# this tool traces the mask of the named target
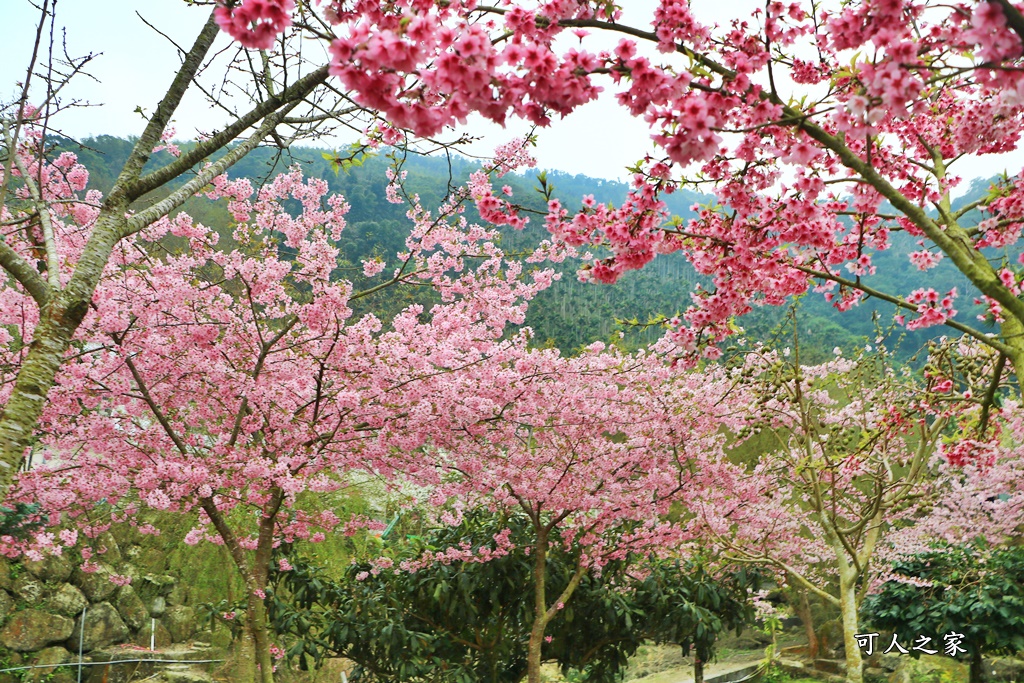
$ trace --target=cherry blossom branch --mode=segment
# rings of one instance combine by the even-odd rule
[[[558,613],[560,606],[567,603],[587,572],[587,567],[580,564],[574,572],[568,584],[558,597],[556,601],[550,606],[544,614],[544,618],[545,622],[550,621]]]
[[[9,183],[12,177],[12,166],[17,155],[16,144],[20,136],[20,130],[24,123],[25,110],[28,105],[28,97],[32,78],[35,72],[35,66],[38,59],[38,52],[42,39],[42,34],[48,14],[49,0],[43,0],[40,10],[40,19],[37,25],[32,51],[18,102],[18,110],[15,116],[13,133],[8,139],[8,122],[4,118],[2,122],[5,141],[13,138],[14,144],[8,143],[8,156],[5,164],[3,181],[0,185],[0,206],[5,206]]]
[[[1024,43],[1024,17],[1018,9],[1008,0],[979,0],[983,2],[992,2],[1000,7],[1006,19],[1007,24],[1019,37],[1022,43]]]
[[[202,498],[200,502],[201,507],[222,539],[243,578],[250,592],[256,590],[256,586],[252,576],[249,564],[243,552],[238,539],[235,533],[227,522],[211,496]]]
[[[992,377],[982,401],[981,413],[980,413],[978,430],[979,434],[979,439],[984,439],[989,421],[991,408],[994,404],[996,394],[998,390],[1003,374],[1006,365],[1007,357],[1004,353],[1000,352]]]
[[[40,226],[42,230],[47,269],[47,283],[52,291],[60,288],[59,257],[54,237],[54,232],[51,214],[38,185],[21,158],[15,151],[12,155],[15,164],[22,176],[32,198],[36,204],[35,208],[40,220]],[[15,145],[14,140],[10,137],[5,123],[3,129],[8,149],[14,150]]]
[[[0,239],[0,266],[25,288],[41,310],[50,298],[52,290],[46,280],[41,277],[37,270],[28,263],[13,249],[9,246],[5,240]]]
[[[919,206],[911,201],[894,187],[873,167],[858,156],[838,138],[830,134],[820,127],[806,120],[796,125],[799,129],[837,155],[844,166],[855,171],[927,235],[982,292],[1002,305],[1019,320],[1024,321],[1024,303],[1003,285],[981,252],[971,246],[966,233],[949,215],[945,231]],[[776,97],[773,102],[780,106],[788,116],[793,116],[798,112]],[[1009,354],[1014,352],[1007,346]]]
[[[251,136],[228,151],[225,155],[202,170],[193,178],[165,198],[142,211],[133,215],[126,220],[119,236],[123,238],[138,232],[181,205],[188,199],[197,193],[214,178],[220,175],[260,144],[278,123],[279,115],[289,109],[284,109],[276,114],[267,117],[262,124]]]
[[[747,564],[762,564],[766,563],[777,567],[785,572],[803,586],[830,604],[837,607],[841,604],[839,599],[818,586],[797,569],[782,560],[770,556],[765,553],[755,554],[744,548],[734,544],[712,530],[711,535],[722,545],[732,552],[725,557],[730,561],[739,562]]]
[[[261,344],[260,352],[252,374],[253,382],[257,379],[262,369],[268,355],[273,346],[285,336],[299,321],[298,316],[292,314],[284,322],[281,329],[269,340]],[[248,396],[243,396],[236,414],[232,430],[228,442],[228,446],[233,446],[237,441],[240,432],[243,419],[248,413]]]
[[[175,431],[161,409],[153,399],[142,377],[130,356],[125,356],[124,361],[136,383],[142,397],[165,432],[180,453],[185,456],[190,455],[187,447]],[[116,343],[121,343],[116,336],[111,335]]]
[[[146,184],[138,181],[141,172],[182,100],[190,84],[201,67],[202,62],[220,31],[212,11],[205,24],[182,63],[165,95],[161,100],[131,152],[105,201],[106,206],[126,204],[145,193]],[[154,185],[151,190],[160,185]]]
[[[859,282],[834,274],[794,263],[792,267],[816,278],[835,282],[840,285],[852,288],[861,291],[870,296],[913,312],[918,312],[918,306],[910,303],[900,297],[888,294]],[[991,336],[952,319],[947,319],[942,324],[972,337],[1001,352],[1010,353],[1010,347]]]

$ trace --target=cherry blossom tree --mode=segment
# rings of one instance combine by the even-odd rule
[[[380,277],[379,285],[358,293],[337,272],[338,251],[334,245],[345,225],[346,202],[339,196],[326,197],[327,183],[291,170],[255,191],[249,181],[215,176],[205,191],[211,199],[225,200],[236,221],[230,249],[219,247],[219,235],[182,213],[160,219],[114,247],[109,260],[41,416],[39,448],[48,460],[20,476],[9,500],[37,502],[51,523],[68,525],[63,533],[39,532],[27,553],[59,552],[121,520],[137,524],[137,513],[148,508],[199,516],[186,541],[224,544],[247,587],[247,630],[255,651],[239,680],[274,680],[264,601],[273,547],[282,541],[318,540],[343,522],[330,511],[312,514],[302,507],[303,494],[337,491],[357,469],[390,477],[399,465],[410,475],[431,465],[404,457],[430,440],[442,440],[468,416],[451,407],[452,383],[463,373],[484,373],[491,357],[521,352],[527,337],[504,334],[507,323],[521,323],[527,300],[552,282],[553,271],[536,269],[529,277],[495,245],[496,233],[467,223],[460,214],[469,191],[456,192],[441,209],[431,213],[414,201],[409,211],[412,225],[406,248],[386,278],[378,261],[363,263],[364,275]],[[40,317],[29,295],[6,288],[0,315],[4,369],[22,367]],[[444,301],[429,311],[412,305],[388,323],[370,314],[352,320],[350,302],[403,282],[433,287]],[[71,202],[55,226],[55,242],[69,255],[88,248],[76,211],[95,216],[93,204]],[[43,177],[84,179],[85,170],[65,155]],[[165,254],[166,235],[186,239],[182,252]],[[400,178],[394,176],[388,195],[401,202]],[[101,568],[85,548],[85,571]],[[142,533],[159,531],[143,524]]]
[[[863,681],[861,652],[854,635],[859,634],[858,607],[879,571],[872,566],[895,527],[910,524],[929,490],[933,461],[945,429],[954,418],[960,402],[945,403],[944,387],[918,387],[870,354],[853,361],[839,357],[821,366],[805,367],[787,360],[778,352],[760,351],[750,354],[734,373],[751,398],[748,429],[766,435],[770,442],[751,467],[740,465],[725,457],[705,465],[709,486],[689,502],[695,516],[695,532],[723,547],[735,561],[769,565],[785,575],[789,583],[812,592],[842,613],[847,682]]]
[[[722,445],[714,386],[721,377],[712,368],[702,375],[679,372],[656,353],[624,355],[597,343],[577,357],[562,357],[557,350],[534,350],[508,359],[488,375],[460,374],[454,410],[477,412],[480,419],[466,421],[470,426],[431,441],[431,460],[438,469],[431,501],[456,506],[448,521],[457,522],[462,507],[482,506],[494,512],[523,514],[530,521],[533,609],[527,656],[528,681],[540,682],[546,631],[570,601],[581,580],[610,561],[623,559],[632,553],[663,553],[680,547],[680,527],[670,521],[672,506],[695,484],[694,464]],[[575,548],[576,563],[570,578],[557,595],[548,594],[548,553],[555,547]],[[481,557],[474,547],[456,547],[425,554],[419,562],[485,561],[506,551],[500,542]],[[406,562],[400,569],[414,570],[421,564]]]
[[[146,121],[107,195],[84,195],[85,174],[67,157],[50,159],[51,134],[60,132],[63,118],[77,103],[66,98],[65,87],[72,78],[87,73],[94,54],[70,58],[53,39],[56,2],[42,0],[34,47],[15,101],[0,103],[0,280],[3,296],[28,294],[38,320],[14,377],[6,377],[0,396],[0,494],[5,493],[37,434],[35,429],[60,366],[65,359],[77,329],[93,303],[93,295],[116,245],[172,213],[255,147],[269,140],[283,150],[296,140],[322,135],[341,123],[352,124],[362,109],[324,85],[329,77],[327,64],[309,65],[298,46],[297,29],[284,30],[289,22],[273,24],[274,52],[256,52],[228,44],[223,52],[216,44],[219,32],[217,21],[223,11],[213,10],[191,45],[179,46],[169,39],[167,48],[176,50],[182,62],[159,102],[139,110]],[[211,122],[209,131],[188,144],[175,145],[173,122],[187,96],[205,98],[224,123]],[[60,223],[75,220],[77,243],[72,247],[60,241]],[[172,154],[157,156],[159,149]]]
[[[714,281],[674,323],[673,338],[687,351],[730,335],[729,319],[759,304],[777,304],[814,286],[844,311],[869,296],[895,304],[909,329],[945,324],[993,347],[1019,369],[1024,363],[1024,304],[1019,298],[1022,275],[1016,258],[1024,210],[1024,183],[1015,175],[997,183],[990,194],[954,211],[952,201],[963,159],[1017,150],[1024,109],[1021,6],[1006,0],[944,3],[931,0],[874,0],[857,4],[767,1],[753,12],[712,25],[687,0],[657,0],[652,17],[604,0],[482,3],[466,0],[440,3],[400,0],[392,3],[328,2],[322,12],[330,31],[331,72],[363,105],[380,110],[394,123],[426,135],[464,121],[472,111],[499,123],[516,116],[543,126],[612,90],[617,104],[650,125],[654,151],[638,150],[632,192],[618,208],[584,200],[578,210],[552,200],[545,223],[554,235],[572,245],[601,245],[608,250],[581,273],[585,279],[611,283],[624,271],[643,267],[659,254],[680,251]],[[284,23],[291,2],[245,0],[223,6],[222,27],[240,41],[263,40],[269,25]],[[872,282],[876,258],[902,232],[920,241],[909,261],[923,272],[912,291],[881,291]],[[687,182],[712,191],[717,200],[689,222],[670,220],[660,196]],[[954,319],[962,296],[977,297],[999,324],[994,335]],[[945,258],[969,280],[972,292],[936,291],[925,272]],[[227,19],[245,10],[265,18],[263,24]],[[614,49],[589,48],[603,36],[622,38]]]

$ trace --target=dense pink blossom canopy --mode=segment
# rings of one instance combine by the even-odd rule
[[[962,181],[953,168],[958,157],[994,154],[1017,149],[1024,113],[1024,78],[1021,36],[1010,25],[999,1],[941,3],[934,0],[870,0],[849,5],[772,1],[752,14],[711,25],[685,0],[658,0],[652,16],[638,18],[635,9],[592,0],[505,1],[488,6],[473,0],[398,0],[388,3],[324,1],[315,8],[333,27],[330,72],[365,106],[377,110],[394,125],[428,137],[477,113],[500,124],[515,116],[543,126],[608,93],[623,109],[650,125],[654,151],[638,150],[632,192],[618,208],[584,202],[577,210],[552,200],[545,223],[554,236],[568,245],[601,245],[609,251],[580,272],[583,279],[607,283],[667,252],[683,251],[714,286],[700,290],[676,323],[675,341],[688,350],[730,335],[729,319],[761,304],[777,304],[807,290],[812,281],[842,311],[858,304],[865,294],[856,284],[875,272],[874,255],[888,248],[895,229],[924,238],[925,214]],[[981,207],[987,214],[970,237],[973,247],[1015,247],[1024,217],[1024,186],[1017,182],[1005,196]],[[959,292],[926,287],[900,293],[910,313],[903,320],[911,330],[946,323],[957,313]],[[244,45],[276,24],[285,5],[267,0],[243,0],[221,8],[251,19],[222,26]],[[672,192],[684,178],[714,191],[718,205],[700,208],[696,219],[670,226],[662,194]],[[1010,268],[1003,288],[985,292],[981,299],[998,320],[1022,276]],[[933,267],[952,246],[925,241],[910,261],[922,271]],[[598,32],[621,37],[615,48],[593,48]],[[885,202],[896,203],[897,215],[886,218]],[[507,223],[516,225],[515,210],[505,210]]]

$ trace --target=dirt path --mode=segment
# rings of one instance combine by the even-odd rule
[[[705,681],[709,681],[715,677],[728,673],[739,671],[758,664],[764,659],[763,654],[757,658],[753,656],[743,659],[739,658],[726,661],[714,662],[705,666],[704,671]],[[630,681],[630,683],[693,683],[694,679],[692,663],[686,668],[677,668],[664,671]]]

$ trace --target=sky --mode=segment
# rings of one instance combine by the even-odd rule
[[[174,46],[143,22],[143,18],[183,46],[190,46],[209,13],[209,6],[189,6],[182,0],[57,0],[58,46],[65,40],[69,55],[98,54],[89,66],[90,78],[77,77],[64,97],[92,105],[64,112],[56,122],[65,134],[78,138],[102,134],[124,136],[139,135],[145,122],[135,109],[153,110],[180,64]],[[599,101],[588,104],[539,132],[539,143],[534,151],[539,167],[609,179],[628,179],[626,169],[653,148],[647,124],[630,116],[613,102],[609,89]],[[15,100],[31,51],[38,12],[28,0],[0,0],[4,6],[5,39],[0,44],[0,102]],[[195,93],[187,97],[173,121],[180,139],[191,139],[198,132],[214,129],[225,120]],[[527,124],[512,119],[505,129],[476,117],[458,131],[485,138],[467,151],[485,155],[502,143],[529,131]],[[699,20],[725,22],[732,16],[750,16],[751,11],[763,3],[756,0],[729,0],[725,2],[694,0],[693,9]],[[1024,167],[1024,151],[1007,157],[964,160],[959,171],[967,178],[988,177],[1007,168],[1012,175]],[[656,0],[624,0],[627,23],[648,27]],[[590,51],[613,46],[618,38],[609,38],[604,44],[587,42]],[[229,40],[222,34],[214,50],[229,46]]]

